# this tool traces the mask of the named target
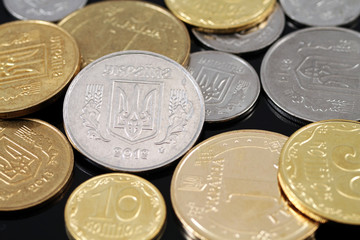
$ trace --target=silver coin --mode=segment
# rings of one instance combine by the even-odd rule
[[[56,21],[60,20],[69,14],[76,10],[82,8],[86,4],[87,0],[3,0],[4,5],[9,12],[15,17],[22,20],[26,20],[30,19],[33,20]]]
[[[202,129],[205,111],[203,98],[200,90],[192,76],[181,65],[166,57],[155,53],[142,51],[124,51],[107,55],[95,61],[82,70],[74,79],[68,89],[64,101],[63,114],[66,133],[74,147],[85,156],[96,163],[113,170],[135,172],[150,170],[164,166],[179,158],[195,143]]]
[[[210,48],[221,51],[238,54],[243,53],[251,52],[255,51],[260,50],[268,46],[278,39],[284,29],[285,21],[284,13],[279,5],[277,5],[273,13],[269,16],[267,20],[252,29],[232,34],[214,34],[204,33],[200,32],[195,29],[191,29],[193,34],[201,43]]]
[[[360,33],[351,30],[340,28],[309,28],[289,34],[273,45],[266,54],[261,65],[261,80],[263,88],[271,100],[280,108],[292,116],[308,121],[316,121],[328,119],[339,119],[360,120]]]
[[[257,100],[260,90],[260,82],[256,72],[251,65],[244,60],[232,54],[216,51],[201,51],[191,54],[188,69],[199,85],[205,101],[205,121],[210,122],[216,122],[230,120],[248,112]]]
[[[293,20],[299,23],[310,26],[335,26],[344,25],[352,22],[359,16],[360,12],[360,0],[279,0],[287,16]]]

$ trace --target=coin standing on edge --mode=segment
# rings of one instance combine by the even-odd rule
[[[189,235],[201,239],[303,239],[311,235],[317,229],[318,224],[292,211],[282,197],[278,185],[277,178],[278,160],[281,149],[287,137],[276,133],[259,130],[240,130],[219,134],[200,143],[185,155],[176,168],[171,183],[171,200],[175,213]]]
[[[190,37],[185,25],[167,10],[157,5],[140,1],[108,1],[88,5],[84,8],[73,13],[61,21],[59,25],[71,33],[77,41],[83,58],[83,67],[96,59],[108,54],[119,51],[130,50],[142,50],[155,52],[166,56],[174,60],[183,65],[187,64],[190,51]]]
[[[0,140],[1,144],[0,157],[0,211],[9,211],[25,209],[43,203],[61,192],[71,177],[74,161],[72,148],[64,135],[57,129],[53,126],[43,121],[35,119],[20,119],[16,120],[0,120]]]
[[[57,98],[73,77],[79,71],[80,63],[80,55],[79,50],[75,41],[66,31],[54,24],[42,21],[16,21],[0,25],[0,117],[5,118],[16,117],[28,114],[36,111]]]
[[[78,239],[140,239],[153,239],[160,234],[165,222],[166,216],[166,208],[164,199],[158,189],[152,184],[146,180],[137,176],[123,173],[112,173],[94,177],[86,181],[76,188],[70,196],[65,207],[64,213],[66,228],[69,238]]]
[[[281,186],[286,196],[290,199],[294,206],[306,215],[315,219],[324,221],[329,220],[345,224],[360,224],[360,166],[358,161],[360,149],[359,145],[360,137],[360,122],[341,120],[329,120],[308,124],[292,134],[284,146],[280,157],[278,178]]]
[[[238,54],[251,52],[260,50],[268,46],[278,39],[283,31],[285,24],[285,17],[281,7],[277,4],[274,11],[265,21],[250,29],[231,34],[215,34],[199,32],[193,27],[192,32],[197,39],[203,44],[208,47],[216,50],[221,51]]]
[[[360,33],[348,29],[340,28],[308,28],[289,34],[278,41],[269,49],[264,58],[261,67],[261,82],[264,90],[273,103],[288,114],[297,118],[308,121],[316,121],[330,119],[337,119],[360,120],[360,114]]]
[[[4,5],[9,12],[15,17],[22,20],[39,20],[50,21],[54,22],[62,19],[74,11],[81,8],[86,4],[87,0],[45,0],[31,0],[33,1],[25,0],[3,0]]]
[[[183,21],[195,27],[200,31],[218,33],[233,33],[256,25],[268,17],[273,10],[276,2],[275,0],[254,0],[250,1],[246,0],[231,1],[227,0],[212,1],[202,0],[165,0],[166,5],[174,15]]]
[[[251,65],[244,60],[234,55],[217,51],[202,51],[191,54],[188,69],[197,82],[203,94],[205,102],[205,121],[210,122],[219,122],[233,119],[247,113],[254,105],[260,93],[260,83],[258,75]]]
[[[71,143],[84,155],[96,163],[113,170],[137,172],[149,170],[165,166],[182,156],[196,141],[202,129],[205,111],[204,100],[198,85],[189,72],[176,62],[164,56],[154,53],[142,51],[124,51],[107,55],[95,61],[82,70],[72,82],[65,96],[63,112],[65,129]]]
[[[360,1],[356,0],[329,0],[325,1],[319,0],[279,0],[287,16],[291,19],[298,23],[310,26],[334,26],[345,25],[350,23],[354,21],[359,17],[360,13]]]

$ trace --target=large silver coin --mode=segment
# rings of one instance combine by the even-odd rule
[[[82,8],[86,4],[87,0],[3,0],[5,6],[8,11],[15,17],[22,20],[26,20],[31,19],[49,21],[56,21],[60,20],[77,9]]]
[[[168,164],[182,156],[196,141],[201,131],[204,121],[204,101],[200,90],[192,76],[180,65],[167,57],[154,53],[142,51],[124,51],[107,55],[91,63],[78,74],[72,82],[65,96],[63,112],[65,130],[73,146],[88,158],[97,163],[112,170],[135,172],[149,170],[161,167]]]
[[[261,65],[261,80],[263,88],[271,100],[280,108],[292,116],[308,121],[316,121],[328,119],[339,119],[360,120],[360,33],[351,30],[340,28],[308,28],[303,30],[295,32],[286,36],[273,45],[266,54]]]
[[[248,112],[257,100],[260,90],[260,82],[257,74],[251,65],[244,60],[232,54],[216,51],[202,51],[191,54],[188,69],[199,85],[205,100],[205,121],[210,122],[216,122],[230,120]]]
[[[279,0],[287,16],[293,20],[299,23],[310,26],[335,26],[344,25],[352,22],[359,16],[360,12],[360,0]]]
[[[195,29],[192,29],[192,32],[197,39],[203,44],[208,47],[217,50],[237,54],[251,52],[255,51],[260,50],[268,46],[278,39],[284,29],[285,21],[284,13],[279,5],[277,5],[273,13],[269,16],[267,20],[252,29],[232,34],[212,34],[200,32]]]

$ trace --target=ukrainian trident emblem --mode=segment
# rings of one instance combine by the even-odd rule
[[[109,132],[114,135],[132,143],[139,142],[150,139],[156,136],[158,129],[159,119],[156,117],[160,115],[161,103],[160,98],[162,91],[162,83],[154,82],[146,82],[144,81],[140,82],[114,81],[113,86],[110,116]]]

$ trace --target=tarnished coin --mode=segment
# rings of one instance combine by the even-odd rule
[[[350,23],[356,19],[360,14],[360,1],[356,0],[291,0],[279,0],[287,16],[293,20],[299,23],[310,26],[333,26],[344,25]]]
[[[66,31],[54,24],[42,21],[17,21],[0,25],[0,117],[4,118],[21,116],[35,111],[39,109],[45,104],[55,99],[68,84],[74,75],[79,71],[80,63],[80,55],[79,50],[75,41]]]
[[[86,4],[87,0],[3,0],[4,5],[9,12],[14,16],[19,19],[26,20],[30,19],[34,20],[55,21],[60,20],[77,9],[82,8]]]
[[[238,54],[256,51],[264,48],[268,46],[272,43],[279,38],[284,28],[285,23],[285,19],[284,14],[279,4],[277,4],[273,13],[269,16],[267,20],[263,22],[252,28],[235,33],[231,34],[216,34],[199,32],[193,27],[192,32],[194,35],[201,43],[210,48],[221,51]]]
[[[248,112],[255,103],[259,95],[260,89],[260,82],[256,72],[248,62],[234,55],[216,51],[201,51],[191,54],[188,69],[199,85],[205,100],[205,121],[210,122],[216,122],[229,120],[239,116]]]
[[[183,21],[196,27],[199,31],[223,33],[231,33],[254,26],[268,17],[273,10],[276,2],[275,0],[254,0],[250,1],[246,0],[239,0],[235,1],[231,0],[220,0],[216,1],[200,0],[164,0],[167,6],[173,14]]]
[[[158,236],[165,222],[166,214],[166,209],[165,202],[160,192],[153,184],[142,178],[133,175],[121,173],[112,173],[94,177],[79,185],[70,196],[65,207],[65,222],[68,234],[71,239],[100,239],[104,240],[117,239],[151,240]]]
[[[0,152],[0,211],[8,211],[25,209],[42,203],[60,193],[68,181],[71,175],[73,167],[73,153],[72,148],[64,135],[57,129],[51,125],[40,120],[32,119],[23,119],[19,120],[0,120],[0,141],[1,145]]]
[[[293,205],[305,214],[317,220],[330,220],[342,223],[353,224],[360,224],[360,171],[359,158],[360,124],[354,121],[336,120],[330,120],[313,123],[305,126],[292,134],[284,146],[280,157],[278,178],[281,186]]]
[[[154,4],[140,1],[106,1],[89,5],[84,8],[73,13],[61,21],[59,25],[71,33],[77,41],[83,58],[83,66],[85,66],[94,60],[105,55],[115,52],[125,50],[142,50],[155,52],[166,56],[174,60],[183,65],[187,64],[190,51],[190,39],[189,34],[184,24],[165,9]]]
[[[283,145],[287,137],[276,133],[258,130],[243,130],[219,134],[201,143],[195,147],[181,160],[174,173],[171,184],[171,201],[176,214],[186,230],[191,235],[200,239],[304,239],[312,234],[317,229],[318,224],[298,214],[291,210],[281,196],[277,180],[278,159]]]
[[[110,169],[124,171],[143,171],[157,168],[168,164],[182,156],[195,142],[201,131],[204,121],[205,110],[203,97],[197,84],[188,71],[174,61],[166,57],[155,53],[140,51],[124,51],[107,55],[95,61],[82,70],[72,82],[65,97],[63,114],[66,133],[72,143],[80,152],[93,161]]]
[[[314,121],[330,119],[343,119],[356,120],[360,119],[360,33],[351,30],[340,28],[309,28],[292,33],[284,37],[271,47],[264,57],[261,68],[261,80],[263,88],[271,100],[281,109],[293,116],[308,121]]]

